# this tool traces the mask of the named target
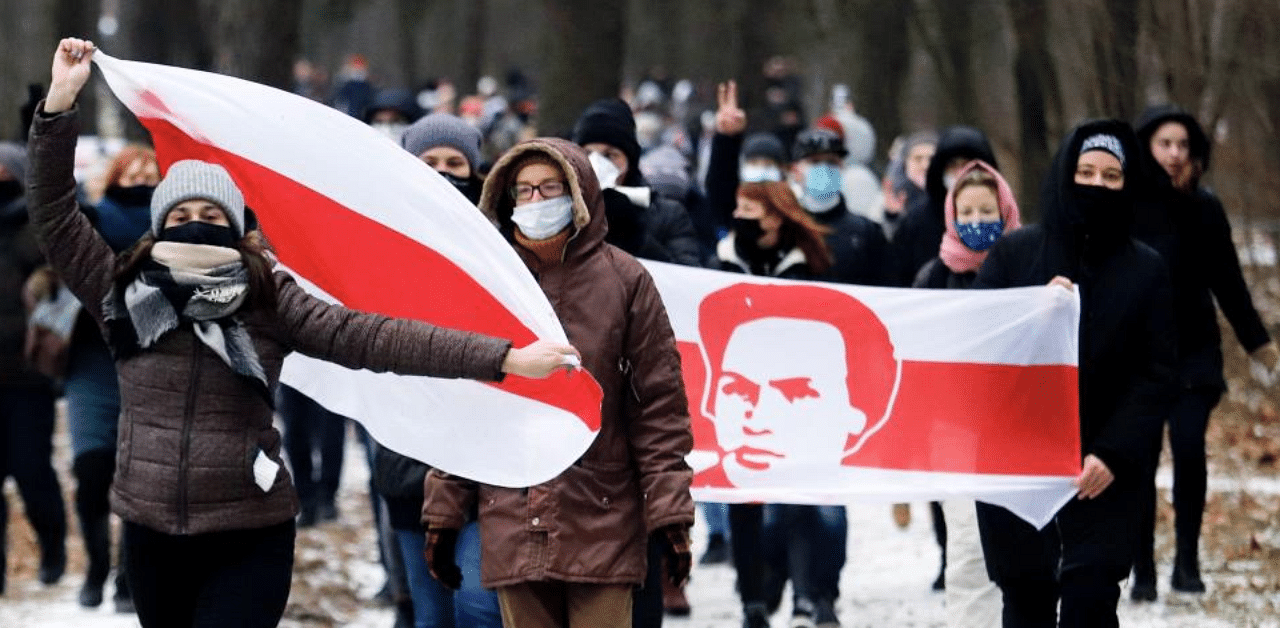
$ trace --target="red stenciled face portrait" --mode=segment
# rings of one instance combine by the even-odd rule
[[[725,480],[732,486],[783,487],[813,471],[814,466],[838,469],[851,448],[874,422],[883,421],[898,368],[884,327],[871,311],[846,293],[821,287],[739,284],[707,296],[700,309],[700,325],[710,376],[704,399],[704,413],[711,419]]]
[[[849,435],[861,434],[867,423],[866,412],[849,404],[845,347],[838,329],[828,323],[795,319],[769,318],[746,323],[735,329],[726,347],[719,378],[715,383],[716,409],[715,423],[717,440],[730,457],[725,460],[725,472],[736,485],[749,475],[769,475],[788,457],[802,457],[813,463],[840,465]],[[784,344],[773,341],[782,337],[792,337],[796,340]]]

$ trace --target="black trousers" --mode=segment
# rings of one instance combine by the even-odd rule
[[[66,535],[66,508],[57,476],[52,463],[53,436],[55,421],[55,396],[48,387],[0,387],[0,487],[7,477],[13,477],[24,504],[26,516],[35,532],[43,552],[62,551]],[[4,540],[8,518],[8,503],[0,494],[0,569],[4,563]],[[4,576],[0,571],[0,592],[3,588]]]
[[[1221,398],[1222,391],[1216,387],[1181,388],[1168,418],[1170,446],[1173,458],[1173,500],[1175,515],[1175,535],[1179,552],[1184,551],[1196,552],[1201,529],[1207,489],[1206,434],[1210,414]],[[1138,524],[1135,563],[1138,567],[1153,568],[1154,534],[1157,496],[1155,479],[1162,442],[1156,442],[1154,446],[1155,455],[1151,459],[1141,480],[1139,497],[1140,519]]]
[[[1044,529],[1038,530],[1002,507],[978,502],[978,523],[989,575],[1001,589],[1004,603],[1003,628],[1113,628],[1119,625],[1116,610],[1120,593],[1119,584],[1128,574],[1132,561],[1134,537],[1129,531],[1137,522],[1137,485],[1132,479],[1127,482],[1117,480],[1098,497],[1090,500],[1072,499]],[[1061,618],[1057,614],[1061,600]]]
[[[140,622],[144,628],[208,628],[234,626],[248,628],[268,628],[276,626],[284,613],[290,590],[295,540],[295,522],[290,520],[270,527],[192,535],[168,535],[135,523],[125,522],[124,533],[129,565],[127,576]]]
[[[644,584],[633,591],[632,621],[633,628],[660,628],[663,622],[664,610],[662,580],[665,576],[663,568],[663,543],[656,534],[651,534],[648,539],[648,564]]]
[[[279,385],[277,393],[277,409],[284,427],[284,446],[300,501],[304,509],[313,509],[322,503],[333,503],[338,489],[344,459],[347,418],[329,411],[318,403],[289,386]]]

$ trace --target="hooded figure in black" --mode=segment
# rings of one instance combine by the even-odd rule
[[[1163,261],[1154,250],[1130,237],[1134,188],[1140,188],[1142,177],[1137,142],[1127,122],[1107,120],[1083,123],[1066,137],[1047,177],[1041,198],[1044,222],[1006,235],[993,246],[975,281],[974,288],[1002,288],[1070,282],[1081,299],[1079,373],[1082,473],[1075,482],[1080,493],[1040,532],[1002,508],[979,503],[979,524],[989,572],[1004,594],[1004,627],[1054,626],[1056,606],[1061,597],[1061,626],[1115,627],[1120,582],[1129,572],[1135,538],[1125,532],[1138,522],[1137,495],[1154,451],[1151,445],[1169,408],[1175,361],[1169,279]],[[1120,167],[1092,168],[1095,151],[1110,155]]]
[[[1147,109],[1136,123],[1141,156],[1153,177],[1151,188],[1138,205],[1134,235],[1157,250],[1168,263],[1172,286],[1174,318],[1179,359],[1177,393],[1168,419],[1174,466],[1173,496],[1177,550],[1172,580],[1175,591],[1204,592],[1198,565],[1198,547],[1206,490],[1205,434],[1210,414],[1225,390],[1221,344],[1215,299],[1245,350],[1274,369],[1277,350],[1255,308],[1242,274],[1226,215],[1219,199],[1199,182],[1209,165],[1210,141],[1194,117],[1177,107],[1165,105]],[[1156,495],[1154,482],[1155,464],[1150,465],[1143,480],[1142,512],[1131,596],[1136,600],[1156,600],[1156,578],[1153,554]],[[1153,445],[1159,450],[1159,436]]]
[[[951,126],[942,131],[926,174],[926,194],[917,196],[908,205],[894,235],[893,244],[898,271],[892,285],[907,287],[911,285],[920,268],[937,256],[945,229],[944,205],[949,186],[945,179],[948,169],[957,170],[970,160],[979,159],[998,170],[998,166],[988,138],[983,132],[969,126]]]
[[[602,168],[612,167],[608,181],[601,181],[610,229],[605,240],[638,258],[701,267],[703,258],[695,229],[687,209],[677,201],[663,197],[653,191],[644,179],[639,168],[640,148],[636,135],[636,126],[630,106],[620,99],[611,98],[594,102],[586,108],[574,126],[572,140],[594,154],[593,148],[605,147],[604,155],[592,158],[592,166],[596,169],[598,178],[602,176]],[[610,153],[617,156],[619,161],[611,163]]]

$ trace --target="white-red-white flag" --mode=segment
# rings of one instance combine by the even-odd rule
[[[646,262],[665,303],[679,344],[695,437],[695,497],[729,502],[844,503],[852,499],[904,500],[964,497],[1000,504],[1040,527],[1075,493],[1070,481],[1080,472],[1077,383],[1079,301],[1060,287],[995,291],[930,291],[859,287],[768,279]],[[506,337],[521,345],[537,338],[565,339],[554,312],[522,263],[493,227],[442,178],[379,133],[337,111],[286,92],[222,75],[114,59],[99,52],[94,56],[114,92],[150,130],[163,165],[190,157],[224,164],[241,187],[287,267],[313,293],[348,306]],[[356,372],[295,354],[287,360],[282,379],[332,409],[359,420],[385,445],[441,468],[487,483],[518,487],[551,479],[580,456],[599,430],[600,388],[584,374],[535,381],[511,377],[501,385]]]
[[[475,207],[430,168],[372,128],[329,107],[277,89],[219,74],[115,59],[99,51],[93,56],[115,94],[150,131],[163,168],[182,158],[222,163],[236,180],[285,266],[313,293],[355,309],[417,319],[506,338],[521,346],[539,338],[565,341],[565,334],[547,299],[514,251]],[[359,420],[381,444],[445,470],[491,484],[522,487],[552,479],[582,455],[599,431],[601,392],[593,378],[583,371],[537,380],[509,376],[500,384],[357,372],[295,353],[287,359],[281,379],[334,411]]]
[[[1055,287],[986,291],[892,289],[766,279],[645,261],[661,293],[679,344],[694,430],[695,497],[702,500],[735,502],[842,503],[855,499],[895,501],[973,498],[1002,505],[1039,527],[1044,525],[1075,492],[1070,481],[1081,472],[1077,380],[1079,302],[1075,293]]]

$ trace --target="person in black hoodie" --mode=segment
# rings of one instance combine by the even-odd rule
[[[979,159],[998,171],[998,165],[987,137],[979,130],[966,126],[954,126],[944,129],[940,135],[926,174],[925,194],[910,199],[894,235],[894,256],[897,266],[891,285],[909,287],[922,266],[937,256],[939,245],[945,232],[944,207],[945,198],[957,171],[970,160]]]
[[[1004,627],[1054,626],[1060,597],[1062,626],[1116,627],[1119,583],[1129,572],[1135,539],[1130,531],[1138,520],[1137,495],[1154,452],[1151,444],[1170,405],[1175,363],[1170,284],[1164,262],[1155,251],[1131,237],[1134,192],[1142,186],[1138,146],[1130,126],[1123,121],[1105,120],[1082,123],[1065,138],[1047,177],[1042,196],[1043,222],[1005,235],[992,247],[975,280],[974,288],[1001,288],[1052,284],[1077,289],[1081,299],[1079,375],[1082,472],[1074,481],[1079,492],[1043,530],[1037,530],[1001,507],[979,504],[979,523],[989,574],[1002,590]]]
[[[590,153],[592,165],[604,191],[609,229],[606,241],[639,258],[700,267],[702,259],[696,231],[685,207],[679,203],[656,194],[648,187],[639,169],[640,148],[636,135],[636,125],[630,107],[621,99],[611,98],[598,101],[588,106],[575,124],[571,138]]]
[[[1168,264],[1173,288],[1173,304],[1179,360],[1176,399],[1168,419],[1174,471],[1173,494],[1176,546],[1172,588],[1186,593],[1206,590],[1199,574],[1198,547],[1206,490],[1205,435],[1210,414],[1225,390],[1221,343],[1214,302],[1221,308],[1244,349],[1270,369],[1276,369],[1277,350],[1253,304],[1239,264],[1227,217],[1218,198],[1199,181],[1209,165],[1210,142],[1195,118],[1177,107],[1165,105],[1147,109],[1136,123],[1141,156],[1152,174],[1152,189],[1138,208],[1135,236],[1160,252]],[[1156,499],[1154,458],[1142,481],[1142,517],[1134,566],[1133,600],[1154,601],[1157,596],[1153,551]],[[1154,447],[1161,448],[1159,435]]]

